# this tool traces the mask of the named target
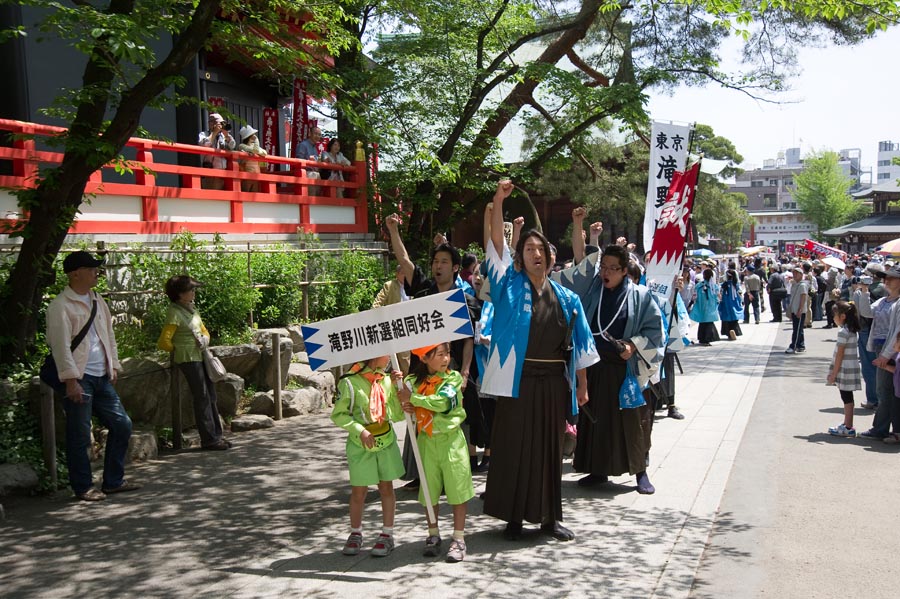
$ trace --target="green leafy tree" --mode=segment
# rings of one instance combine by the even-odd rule
[[[384,88],[372,100],[367,117],[373,129],[379,131],[384,163],[394,176],[382,178],[382,189],[397,189],[405,202],[413,201],[411,233],[427,240],[426,228],[436,218],[438,228],[461,217],[475,217],[492,179],[511,171],[500,159],[500,137],[510,124],[543,124],[521,162],[510,172],[518,183],[533,180],[555,160],[576,157],[590,170],[589,151],[601,123],[611,117],[638,131],[647,124],[646,91],[680,85],[718,84],[758,96],[783,90],[796,65],[795,52],[801,44],[854,43],[898,20],[898,3],[872,0],[850,3],[806,0],[799,2],[778,1],[676,0],[672,2],[588,0],[565,3],[540,3],[527,0],[433,0],[404,6],[401,33],[376,37],[377,48],[373,53]],[[744,37],[745,69],[732,73],[723,68],[719,53],[722,42],[734,32]]]
[[[19,207],[30,216],[14,233],[23,239],[17,261],[0,289],[0,363],[10,364],[26,353],[35,335],[36,314],[45,288],[50,282],[52,264],[81,205],[89,176],[105,164],[121,160],[121,150],[137,129],[144,107],[161,107],[196,100],[176,93],[184,84],[183,71],[201,48],[215,47],[240,63],[252,58],[255,72],[270,82],[293,77],[299,63],[306,64],[305,77],[311,81],[313,94],[332,87],[318,57],[324,54],[335,54],[353,41],[338,24],[345,16],[339,3],[295,2],[288,0],[257,0],[249,3],[232,0],[196,0],[192,3],[173,0],[101,0],[97,2],[60,3],[53,0],[16,0],[20,3],[39,8],[43,15],[36,32],[20,26],[1,33],[6,37],[51,34],[64,40],[87,57],[80,88],[63,90],[52,114],[67,121],[67,133],[55,140],[65,152],[61,164],[41,171],[34,189],[18,192]],[[287,22],[296,17],[305,20],[304,30],[310,35],[301,49]],[[155,51],[159,39],[173,40],[165,56]]]
[[[585,147],[581,155],[585,159],[555,160],[543,170],[544,174],[533,184],[538,193],[556,197],[566,197],[574,204],[584,206],[588,212],[586,223],[600,221],[604,224],[603,240],[612,241],[621,236],[634,240],[641,230],[646,199],[646,187],[649,152],[648,146],[641,141],[620,145],[600,136]],[[570,239],[564,239],[559,242],[567,244]]]
[[[805,159],[803,171],[794,176],[795,189],[793,194],[804,217],[816,226],[816,238],[821,240],[823,231],[849,223],[863,217],[869,209],[862,204],[853,200],[848,193],[852,181],[843,172],[838,163],[840,157],[834,152],[826,151],[813,154]]]

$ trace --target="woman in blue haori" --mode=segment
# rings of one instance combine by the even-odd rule
[[[577,444],[573,464],[576,471],[588,474],[578,481],[581,486],[592,486],[606,483],[609,477],[627,473],[635,475],[639,494],[653,494],[655,490],[648,477],[646,467],[650,442],[650,425],[642,423],[642,407],[621,408],[619,394],[628,370],[636,377],[640,388],[644,388],[663,360],[666,337],[661,311],[650,290],[634,283],[625,274],[631,257],[626,249],[618,245],[609,245],[601,254],[593,253],[576,266],[556,274],[562,285],[572,290],[581,298],[601,360],[589,369],[587,375],[590,401],[583,409],[579,419]]]
[[[708,346],[713,342],[720,339],[714,323],[719,319],[718,308],[718,298],[719,288],[714,279],[714,272],[707,267],[702,274],[702,280],[697,283],[695,289],[696,299],[690,313],[691,319],[699,323],[697,335],[699,344],[703,346]]]
[[[572,540],[575,534],[562,525],[562,451],[567,413],[574,413],[588,400],[585,368],[599,359],[578,297],[548,278],[549,241],[537,231],[527,231],[519,237],[514,265],[503,235],[503,202],[513,190],[511,181],[502,181],[497,185],[491,217],[491,242],[487,244],[487,266],[494,312],[493,334],[483,380],[482,393],[498,396],[491,444],[492,460],[487,480],[484,513],[508,522],[504,535],[508,539],[520,538],[523,521],[541,524],[541,530],[559,540]]]
[[[740,285],[737,273],[733,268],[726,271],[725,279],[721,286],[721,298],[717,309],[721,320],[721,335],[733,340],[742,335],[739,321],[744,317],[744,309]]]

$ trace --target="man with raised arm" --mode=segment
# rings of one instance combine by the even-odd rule
[[[393,213],[384,221],[389,233],[394,254],[405,281],[404,289],[407,296],[413,299],[457,289],[458,274],[461,264],[461,258],[457,249],[443,240],[431,250],[431,278],[427,278],[423,270],[411,260],[399,232],[399,216]],[[477,379],[478,373],[473,361],[474,351],[474,338],[466,338],[451,342],[451,368],[460,372],[463,380],[462,385],[464,404],[479,400],[474,385],[469,386],[469,382]],[[408,471],[405,480],[414,479],[415,465],[408,442],[404,444],[403,458]],[[475,298],[464,289],[472,323],[478,322],[480,315],[480,308]],[[418,361],[416,357],[412,355],[410,368],[414,368]],[[406,487],[413,489],[418,487],[416,480]]]
[[[492,453],[483,513],[507,521],[504,537],[514,541],[521,536],[524,521],[540,524],[542,532],[562,541],[574,539],[574,533],[562,525],[562,451],[567,414],[573,414],[588,401],[585,369],[599,359],[578,297],[549,279],[547,269],[550,250],[548,240],[536,230],[526,231],[518,238],[514,262],[503,235],[503,203],[513,190],[511,181],[500,181],[496,190],[491,217],[490,243],[486,247],[486,261],[494,312],[493,333],[482,385],[482,393],[498,396],[491,443]]]

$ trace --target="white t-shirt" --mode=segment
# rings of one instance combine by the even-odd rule
[[[85,338],[81,343],[88,343],[90,348],[88,361],[85,370],[85,374],[101,377],[107,375],[107,368],[105,352],[96,329],[96,325],[93,321]],[[88,294],[78,296],[89,308],[92,306],[92,295]]]

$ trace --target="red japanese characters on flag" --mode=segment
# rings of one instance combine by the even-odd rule
[[[296,157],[297,148],[300,142],[305,138],[307,133],[306,128],[308,117],[308,113],[307,98],[305,90],[305,81],[295,78],[293,89],[293,111],[291,127],[291,153]]]
[[[832,256],[846,261],[847,253],[843,251],[812,240],[806,239],[804,248],[819,255]]]
[[[646,267],[647,286],[656,294],[663,305],[669,305],[674,287],[674,279],[680,273],[685,241],[689,231],[689,225],[696,189],[700,165],[698,161],[685,172],[676,171],[666,196],[666,200],[661,209],[652,246]]]

